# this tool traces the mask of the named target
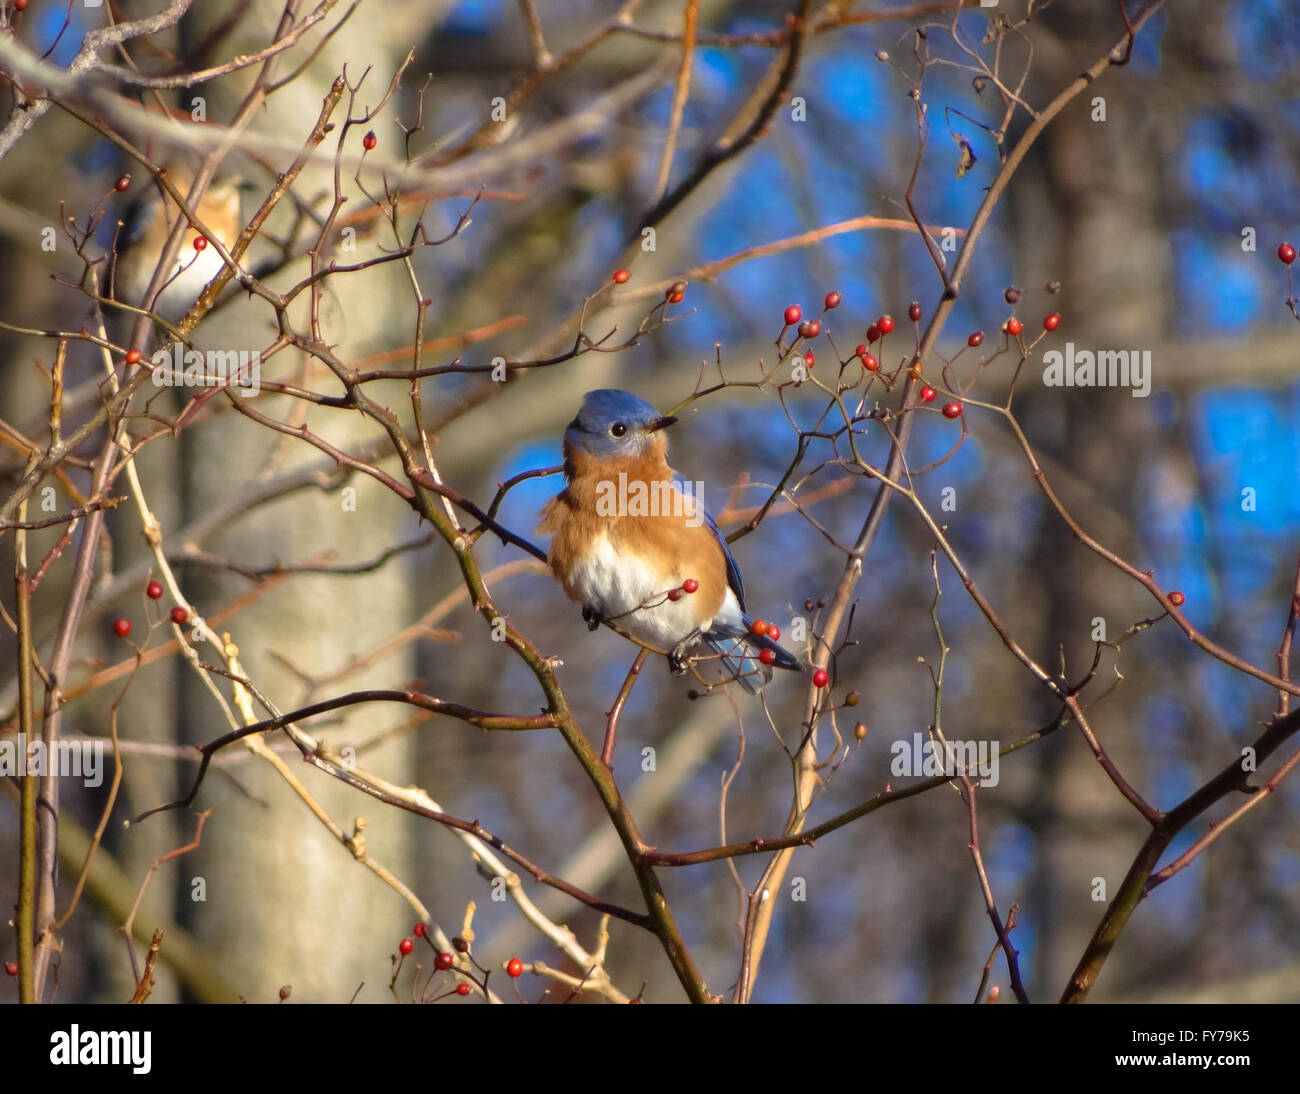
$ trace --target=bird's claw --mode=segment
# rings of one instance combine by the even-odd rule
[[[670,651],[667,656],[672,676],[683,676],[687,670],[686,643],[680,643]]]
[[[584,605],[582,609],[582,618],[587,624],[590,631],[595,631],[600,627],[602,620],[598,613],[590,607]]]

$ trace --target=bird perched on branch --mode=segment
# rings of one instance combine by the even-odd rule
[[[208,236],[214,236],[228,251],[241,231],[239,179],[228,179],[210,184],[193,210],[197,220],[187,225],[176,257],[166,273],[165,283],[153,310],[172,323],[183,317],[210,281],[220,272],[224,262]],[[144,184],[137,183],[134,198],[124,215],[118,236],[112,278],[115,299],[135,307],[140,307],[170,234],[179,219],[189,219],[158,179],[150,177]],[[165,172],[167,178],[187,202],[194,180],[193,171],[179,162]]]
[[[606,622],[636,641],[668,656],[674,674],[680,675],[694,659],[715,660],[748,691],[755,694],[771,676],[771,666],[800,671],[801,663],[746,614],[744,591],[738,567],[700,495],[700,487],[677,475],[667,463],[664,429],[676,422],[636,395],[623,390],[603,389],[590,392],[564,434],[566,488],[543,508],[540,532],[553,534],[547,563],[569,597],[583,606],[583,616],[592,629]]]

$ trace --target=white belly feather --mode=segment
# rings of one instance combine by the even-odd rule
[[[669,651],[698,628],[707,630],[713,619],[697,620],[698,606],[689,594],[674,602],[666,599],[665,594],[690,575],[679,569],[661,570],[632,555],[618,552],[603,531],[585,555],[579,558],[568,576],[568,584],[585,605],[593,609],[603,618],[639,640],[660,650]],[[729,588],[717,617],[728,622],[739,621],[741,611],[733,593]]]

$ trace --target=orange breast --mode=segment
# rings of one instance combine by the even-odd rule
[[[644,458],[599,460],[580,452],[567,453],[568,486],[543,509],[539,532],[553,534],[548,563],[572,600],[598,607],[602,596],[621,598],[624,610],[634,608],[641,600],[629,601],[629,596],[661,593],[692,577],[701,584],[698,591],[671,608],[690,616],[694,624],[711,620],[720,608],[727,589],[725,557],[714,531],[703,520],[702,502],[671,490],[672,473],[661,453],[651,450]],[[593,560],[597,549],[619,558],[617,580],[607,572],[613,563],[609,559]]]

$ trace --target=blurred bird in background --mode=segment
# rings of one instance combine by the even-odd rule
[[[177,255],[167,272],[165,286],[157,298],[154,311],[173,324],[184,316],[209,282],[219,273],[224,263],[216,248],[208,245],[207,233],[212,233],[227,250],[232,247],[242,227],[240,204],[242,184],[238,179],[213,180],[193,210],[206,232],[191,223],[184,233]],[[167,190],[152,176],[142,185],[137,183],[135,196],[122,219],[110,281],[115,300],[140,308],[167,240],[178,220],[186,217]],[[178,161],[167,168],[166,177],[187,200],[194,181],[194,173],[188,165]]]
[[[800,662],[774,640],[780,632],[747,616],[743,586],[735,560],[693,485],[673,471],[666,461],[667,443],[662,430],[675,423],[637,395],[622,390],[604,389],[589,392],[563,437],[566,488],[543,508],[540,532],[553,534],[547,563],[571,599],[583,605],[583,616],[593,630],[604,621],[669,658],[674,674],[685,672],[690,653],[702,646],[750,693],[756,693],[772,677],[771,666],[800,671]]]

